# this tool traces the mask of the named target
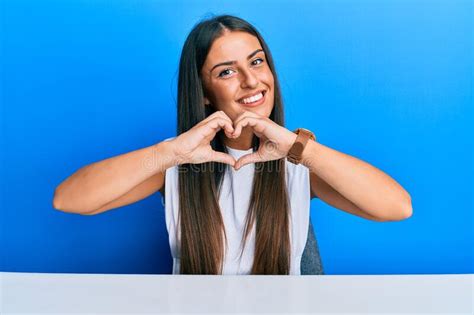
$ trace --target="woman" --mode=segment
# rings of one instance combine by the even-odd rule
[[[316,197],[339,209],[370,220],[380,221],[401,220],[410,216],[412,212],[410,196],[400,185],[387,175],[369,164],[316,142],[311,131],[301,129],[293,132],[284,128],[283,105],[275,69],[269,48],[257,30],[247,22],[237,17],[226,15],[205,20],[195,26],[185,41],[180,61],[178,88],[178,136],[148,147],[92,164],[80,169],[57,188],[53,202],[56,209],[80,214],[96,214],[140,200],[159,190],[165,197],[166,219],[173,259],[173,273],[200,274],[300,274],[301,261],[307,238],[309,221],[309,199]]]

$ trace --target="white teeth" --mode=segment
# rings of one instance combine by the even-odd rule
[[[263,93],[261,91],[260,93],[254,96],[247,98],[243,99],[241,102],[246,104],[255,102],[259,100],[263,97]]]

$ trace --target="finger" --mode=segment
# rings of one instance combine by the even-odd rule
[[[261,155],[260,157],[260,153],[258,151],[250,154],[247,154],[241,157],[235,162],[234,169],[237,170],[246,165],[252,163],[260,162],[263,161]]]
[[[226,120],[233,126],[233,122],[232,121],[227,115],[224,111],[219,111],[215,113],[217,115],[213,116],[216,118],[219,117]]]
[[[234,128],[231,120],[222,118],[218,117],[220,118],[216,118],[216,123],[209,123],[210,126],[215,129],[215,133],[217,133],[220,129],[224,129],[224,130],[229,138],[235,129]],[[217,126],[216,124],[217,122]]]
[[[259,118],[251,117],[246,117],[237,123],[234,128],[233,136],[235,137],[239,137],[243,128],[249,126],[254,130],[259,138],[264,132],[266,127],[264,123],[264,121]]]
[[[211,161],[213,161],[228,164],[232,166],[236,165],[235,164],[235,158],[232,156],[228,154],[220,152],[214,151],[212,151]]]
[[[247,120],[241,120],[238,124],[234,125],[234,129],[233,136],[236,138],[240,137],[243,128],[245,128],[249,123],[249,121]]]
[[[195,126],[196,127],[203,125],[207,123],[211,120],[215,118],[216,116],[217,118],[217,112],[214,112],[214,113],[208,116],[202,120],[198,122]]]
[[[231,119],[222,111],[221,110],[221,114],[219,116],[226,120],[230,124],[231,128],[230,128],[231,130],[228,128],[225,129],[227,137],[230,138],[232,137],[232,134],[234,131],[235,130],[234,125]]]
[[[227,120],[232,124],[232,120],[226,115],[224,111],[217,111],[215,112],[204,119],[197,124],[195,125],[198,126],[203,125],[209,122],[209,121],[219,117],[223,118]]]
[[[248,111],[244,111],[238,115],[237,118],[234,119],[234,126],[240,121],[245,118],[247,117],[262,118],[264,117],[259,115],[260,114],[256,114],[253,112]]]
[[[223,118],[229,120],[232,124],[232,121],[228,115],[223,111],[218,111],[218,115]]]
[[[219,117],[217,117],[212,120],[206,123],[207,124],[201,127],[204,128],[203,134],[207,137],[214,137],[217,132],[221,129],[224,129],[229,136],[231,135],[234,130],[233,126],[232,126],[231,122]]]
[[[240,112],[234,120],[233,123],[234,121],[234,125],[235,124],[240,120],[247,115],[248,111],[242,110],[244,111]]]

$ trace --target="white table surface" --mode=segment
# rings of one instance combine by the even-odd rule
[[[331,314],[360,314],[365,313],[382,314],[473,314],[473,289],[474,275],[374,275],[352,276],[347,275],[301,276],[228,276],[152,275],[70,274],[36,273],[21,273],[1,272],[0,277],[0,314],[101,314],[224,313],[264,313],[269,314],[282,313],[301,314],[306,313]]]

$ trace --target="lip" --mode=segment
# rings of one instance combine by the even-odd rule
[[[266,99],[266,97],[267,91],[265,90],[258,91],[262,93],[263,93],[263,97],[259,100],[253,103],[246,104],[238,101],[236,102],[239,104],[246,107],[255,107],[260,105],[264,103]],[[249,97],[253,95],[255,95],[259,93],[255,93],[247,96],[241,98],[241,99]]]

